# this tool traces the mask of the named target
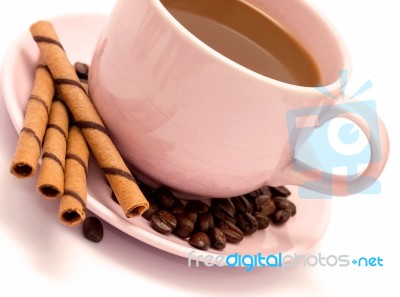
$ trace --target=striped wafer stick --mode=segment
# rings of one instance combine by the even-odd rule
[[[60,221],[64,224],[70,226],[76,226],[81,224],[84,220],[86,216],[87,184],[89,150],[81,130],[77,126],[73,126],[69,129],[68,138],[65,171],[65,181],[64,194],[60,201],[58,216]]]
[[[64,103],[60,101],[54,101],[52,104],[47,128],[45,136],[43,148],[42,163],[37,182],[37,189],[45,198],[52,199],[58,198],[62,196],[64,191],[64,174],[66,150],[66,146],[68,134],[69,119],[68,118],[68,111]]]
[[[35,72],[35,78],[25,114],[24,125],[19,135],[19,138],[16,149],[10,169],[10,172],[14,175],[19,178],[31,177],[35,174],[41,153],[41,147],[47,124],[51,105],[55,89],[52,77],[47,66],[44,63],[43,57],[41,58],[38,66]]]
[[[106,176],[117,198],[122,209],[127,217],[134,217],[140,215],[150,207],[148,202],[140,190],[136,182],[111,139],[103,123],[94,106],[90,100],[85,90],[80,83],[74,68],[69,61],[54,29],[51,23],[46,21],[39,21],[31,26],[31,33],[39,48],[43,57],[51,72],[55,82],[59,87],[67,105],[82,131],[96,159]]]

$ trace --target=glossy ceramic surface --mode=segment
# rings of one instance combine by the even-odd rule
[[[226,58],[199,40],[174,19],[160,2],[144,0],[136,1],[118,0],[111,14],[98,42],[92,62],[92,70],[89,82],[92,99],[125,159],[138,170],[156,181],[183,192],[210,197],[228,197],[249,192],[265,184],[296,184],[288,176],[282,179],[281,174],[291,163],[291,158],[287,112],[295,109],[316,107],[334,101],[312,88],[294,86],[271,79],[254,72]],[[326,20],[305,1],[274,1],[248,1],[253,5],[272,16],[300,41],[314,58],[320,69],[324,83],[333,94],[339,89],[338,70],[350,68],[349,56],[341,40]]]
[[[303,254],[309,252],[313,246],[323,235],[329,222],[331,205],[330,200],[322,199],[298,199],[298,187],[289,187],[293,194],[289,197],[297,205],[297,214],[288,223],[281,227],[272,226],[265,230],[256,233],[248,237],[239,244],[230,244],[221,252],[210,250],[206,252],[196,251],[196,256],[201,256],[221,254],[226,255],[237,252],[243,254],[254,254],[259,252],[264,255],[281,252],[285,254]],[[111,190],[106,184],[105,179],[93,158],[89,164],[87,208],[112,225],[137,239],[164,251],[180,256],[185,257],[193,250],[187,242],[171,235],[166,237],[154,231],[146,220],[140,217],[135,219],[127,219],[120,208],[111,198]],[[1,75],[1,90],[11,119],[17,132],[22,128],[25,109],[32,85],[34,71],[40,54],[28,31],[21,35],[10,47],[4,60]],[[82,14],[57,17],[51,19],[71,62],[78,61],[89,63],[98,37],[106,19],[104,15]],[[17,143],[10,143],[13,147]],[[38,196],[32,198],[43,199]],[[37,195],[32,191],[33,196]]]

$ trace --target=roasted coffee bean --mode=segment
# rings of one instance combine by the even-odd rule
[[[284,210],[288,209],[291,211],[292,215],[295,215],[296,213],[296,208],[295,204],[291,201],[284,197],[274,197],[273,200],[276,205],[277,209],[281,209]]]
[[[267,201],[271,199],[271,196],[265,195],[260,195],[254,199],[254,211],[261,211],[262,205]]]
[[[289,209],[280,209],[276,211],[271,217],[272,222],[276,225],[281,225],[287,222],[291,216],[292,214],[291,210]]]
[[[177,199],[174,202],[173,206],[168,210],[173,214],[182,213],[186,212],[185,211],[185,208],[181,200]]]
[[[169,233],[171,233],[175,228],[177,224],[177,220],[175,216],[169,212],[165,210],[160,210],[160,211],[152,215],[151,214],[150,220],[152,227],[157,231],[164,234]]]
[[[186,214],[182,213],[177,213],[175,216],[177,220],[177,224],[173,232],[175,234],[179,237],[184,238],[186,238],[190,236],[194,229],[194,224],[191,220]]]
[[[272,191],[273,196],[276,196],[287,197],[291,195],[291,192],[284,186],[281,186],[277,187],[270,187],[271,193]]]
[[[233,203],[237,212],[252,212],[253,206],[248,199],[244,196],[239,196],[231,199],[232,203]]]
[[[76,62],[74,65],[75,71],[78,77],[78,78],[87,80],[88,78],[89,70],[89,66],[87,64],[79,62]]]
[[[258,228],[259,230],[267,228],[269,225],[269,217],[264,214],[265,213],[259,212],[254,212],[252,215],[254,216],[258,223]]]
[[[264,186],[259,189],[260,196],[261,195],[266,195],[270,197],[272,197],[272,194],[269,186],[267,185]]]
[[[214,227],[214,221],[213,217],[210,213],[206,212],[204,213],[200,213],[198,214],[195,226],[195,230],[198,231],[207,232],[208,230],[209,229]]]
[[[236,217],[236,222],[237,226],[241,229],[244,235],[249,235],[255,233],[258,229],[258,222],[256,218],[251,215],[252,214],[245,212],[241,212],[243,213],[239,213]]]
[[[219,206],[214,204],[215,205],[211,205],[210,209],[210,213],[213,215],[214,219],[214,221],[218,223],[224,221],[229,221],[233,223],[234,225],[236,222],[236,221],[235,217],[230,215],[231,214],[227,212]]]
[[[258,195],[259,197],[259,191],[257,190],[250,192],[244,195],[245,197],[249,199],[253,199],[257,197]]]
[[[210,213],[214,216],[215,221],[219,222],[222,221],[229,221],[235,224],[236,221],[234,217],[236,212],[235,207],[230,199],[213,199],[211,205],[210,209]]]
[[[218,198],[212,200],[212,205],[216,205],[218,206],[231,216],[234,217],[236,210],[234,205],[231,200],[232,199],[218,199]]]
[[[211,246],[215,249],[217,250],[221,250],[225,248],[226,244],[226,237],[225,235],[219,228],[215,227],[209,230],[208,234],[211,242]]]
[[[188,212],[190,213],[186,213],[188,217],[193,223],[194,224],[195,224],[197,220],[198,214],[194,212]]]
[[[192,200],[188,201],[185,207],[185,211],[188,213],[194,212],[195,213],[204,213],[208,211],[209,210],[209,206],[205,203],[203,201],[197,200]]]
[[[149,204],[149,206],[148,210],[145,211],[142,215],[146,220],[150,220],[150,218],[153,214],[157,213],[159,209],[158,208],[157,204],[152,200],[148,200]]]
[[[197,248],[202,250],[206,250],[210,248],[211,244],[209,237],[203,232],[197,232],[193,234],[192,234],[189,239],[189,243],[193,246]]]
[[[94,242],[99,242],[103,239],[104,231],[102,223],[97,217],[88,217],[84,220],[83,225],[83,232],[85,237],[90,240]]]
[[[119,202],[114,192],[112,192],[111,197],[114,202],[118,204],[119,204]]]
[[[274,197],[273,200],[275,204],[277,209],[285,210],[286,209],[292,210],[291,202],[286,198],[284,197]]]
[[[224,233],[226,237],[226,241],[229,242],[233,243],[237,243],[243,240],[244,235],[243,233],[236,225],[229,221],[222,221],[221,223],[220,221],[219,229]]]
[[[164,187],[159,187],[161,188],[156,189],[154,193],[154,199],[158,206],[162,209],[167,209],[171,208],[174,204],[174,203],[177,198],[174,197],[172,193],[168,188]]]
[[[296,206],[292,201],[288,200],[290,204],[290,208],[292,212],[292,216],[296,214],[297,213],[297,209]]]
[[[268,216],[272,214],[276,211],[277,207],[276,207],[275,203],[272,198],[267,198],[261,206],[260,210],[264,215]]]

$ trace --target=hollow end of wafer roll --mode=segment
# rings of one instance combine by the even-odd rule
[[[132,208],[127,211],[126,215],[128,218],[132,218],[140,216],[149,208],[147,203],[146,205],[145,203],[142,205],[138,205]]]
[[[89,150],[83,135],[80,129],[72,125],[69,129],[65,171],[64,195],[61,199],[58,213],[58,217],[61,223],[68,226],[76,226],[82,223],[86,217],[87,184],[88,163],[89,155]]]
[[[15,176],[19,178],[25,178],[33,176],[35,173],[33,166],[23,162],[17,162],[19,163],[14,163],[11,165],[10,172]]]
[[[104,172],[118,201],[118,202],[127,218],[132,218],[140,216],[144,212],[149,208],[149,203],[141,191],[136,182],[130,173],[129,174],[114,168],[102,168]]]
[[[41,55],[38,66],[35,71],[32,87],[25,111],[23,127],[20,132],[12,163],[10,167],[10,173],[19,178],[23,178],[32,177],[36,172],[41,153],[41,147],[43,138],[48,120],[49,107],[51,106],[55,88],[52,76],[51,75],[45,64],[43,56]]]
[[[40,185],[38,188],[39,193],[45,198],[51,200],[59,198],[63,195],[63,190],[57,188],[56,186],[48,184],[42,184],[44,185]]]
[[[64,174],[66,150],[66,140],[68,136],[68,112],[66,107],[63,103],[55,101],[52,104],[47,127],[44,139],[42,159],[42,163],[37,181],[37,190],[47,199],[55,199],[61,197],[64,192]]]
[[[69,226],[77,226],[81,224],[82,224],[86,217],[86,216],[85,212],[80,209],[64,209],[63,211],[59,213],[59,219],[62,224]]]

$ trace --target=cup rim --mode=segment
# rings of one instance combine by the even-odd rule
[[[175,18],[162,3],[160,0],[152,0],[155,7],[174,27],[179,34],[191,42],[195,46],[206,54],[209,55],[235,70],[243,74],[251,77],[263,83],[266,83],[274,87],[304,93],[314,92],[317,86],[313,87],[304,86],[291,84],[268,77],[254,71],[226,57],[198,38],[192,33]],[[299,3],[303,4],[302,8],[306,9],[314,15],[317,21],[325,26],[330,35],[335,41],[337,43],[339,52],[342,58],[342,65],[341,69],[345,69],[351,72],[351,61],[349,52],[341,36],[326,16],[318,9],[305,1],[300,1],[300,2],[291,0],[291,4],[296,5],[300,7]],[[321,86],[331,93],[336,91],[340,85],[339,78],[326,85]],[[251,5],[247,0],[243,0]]]

